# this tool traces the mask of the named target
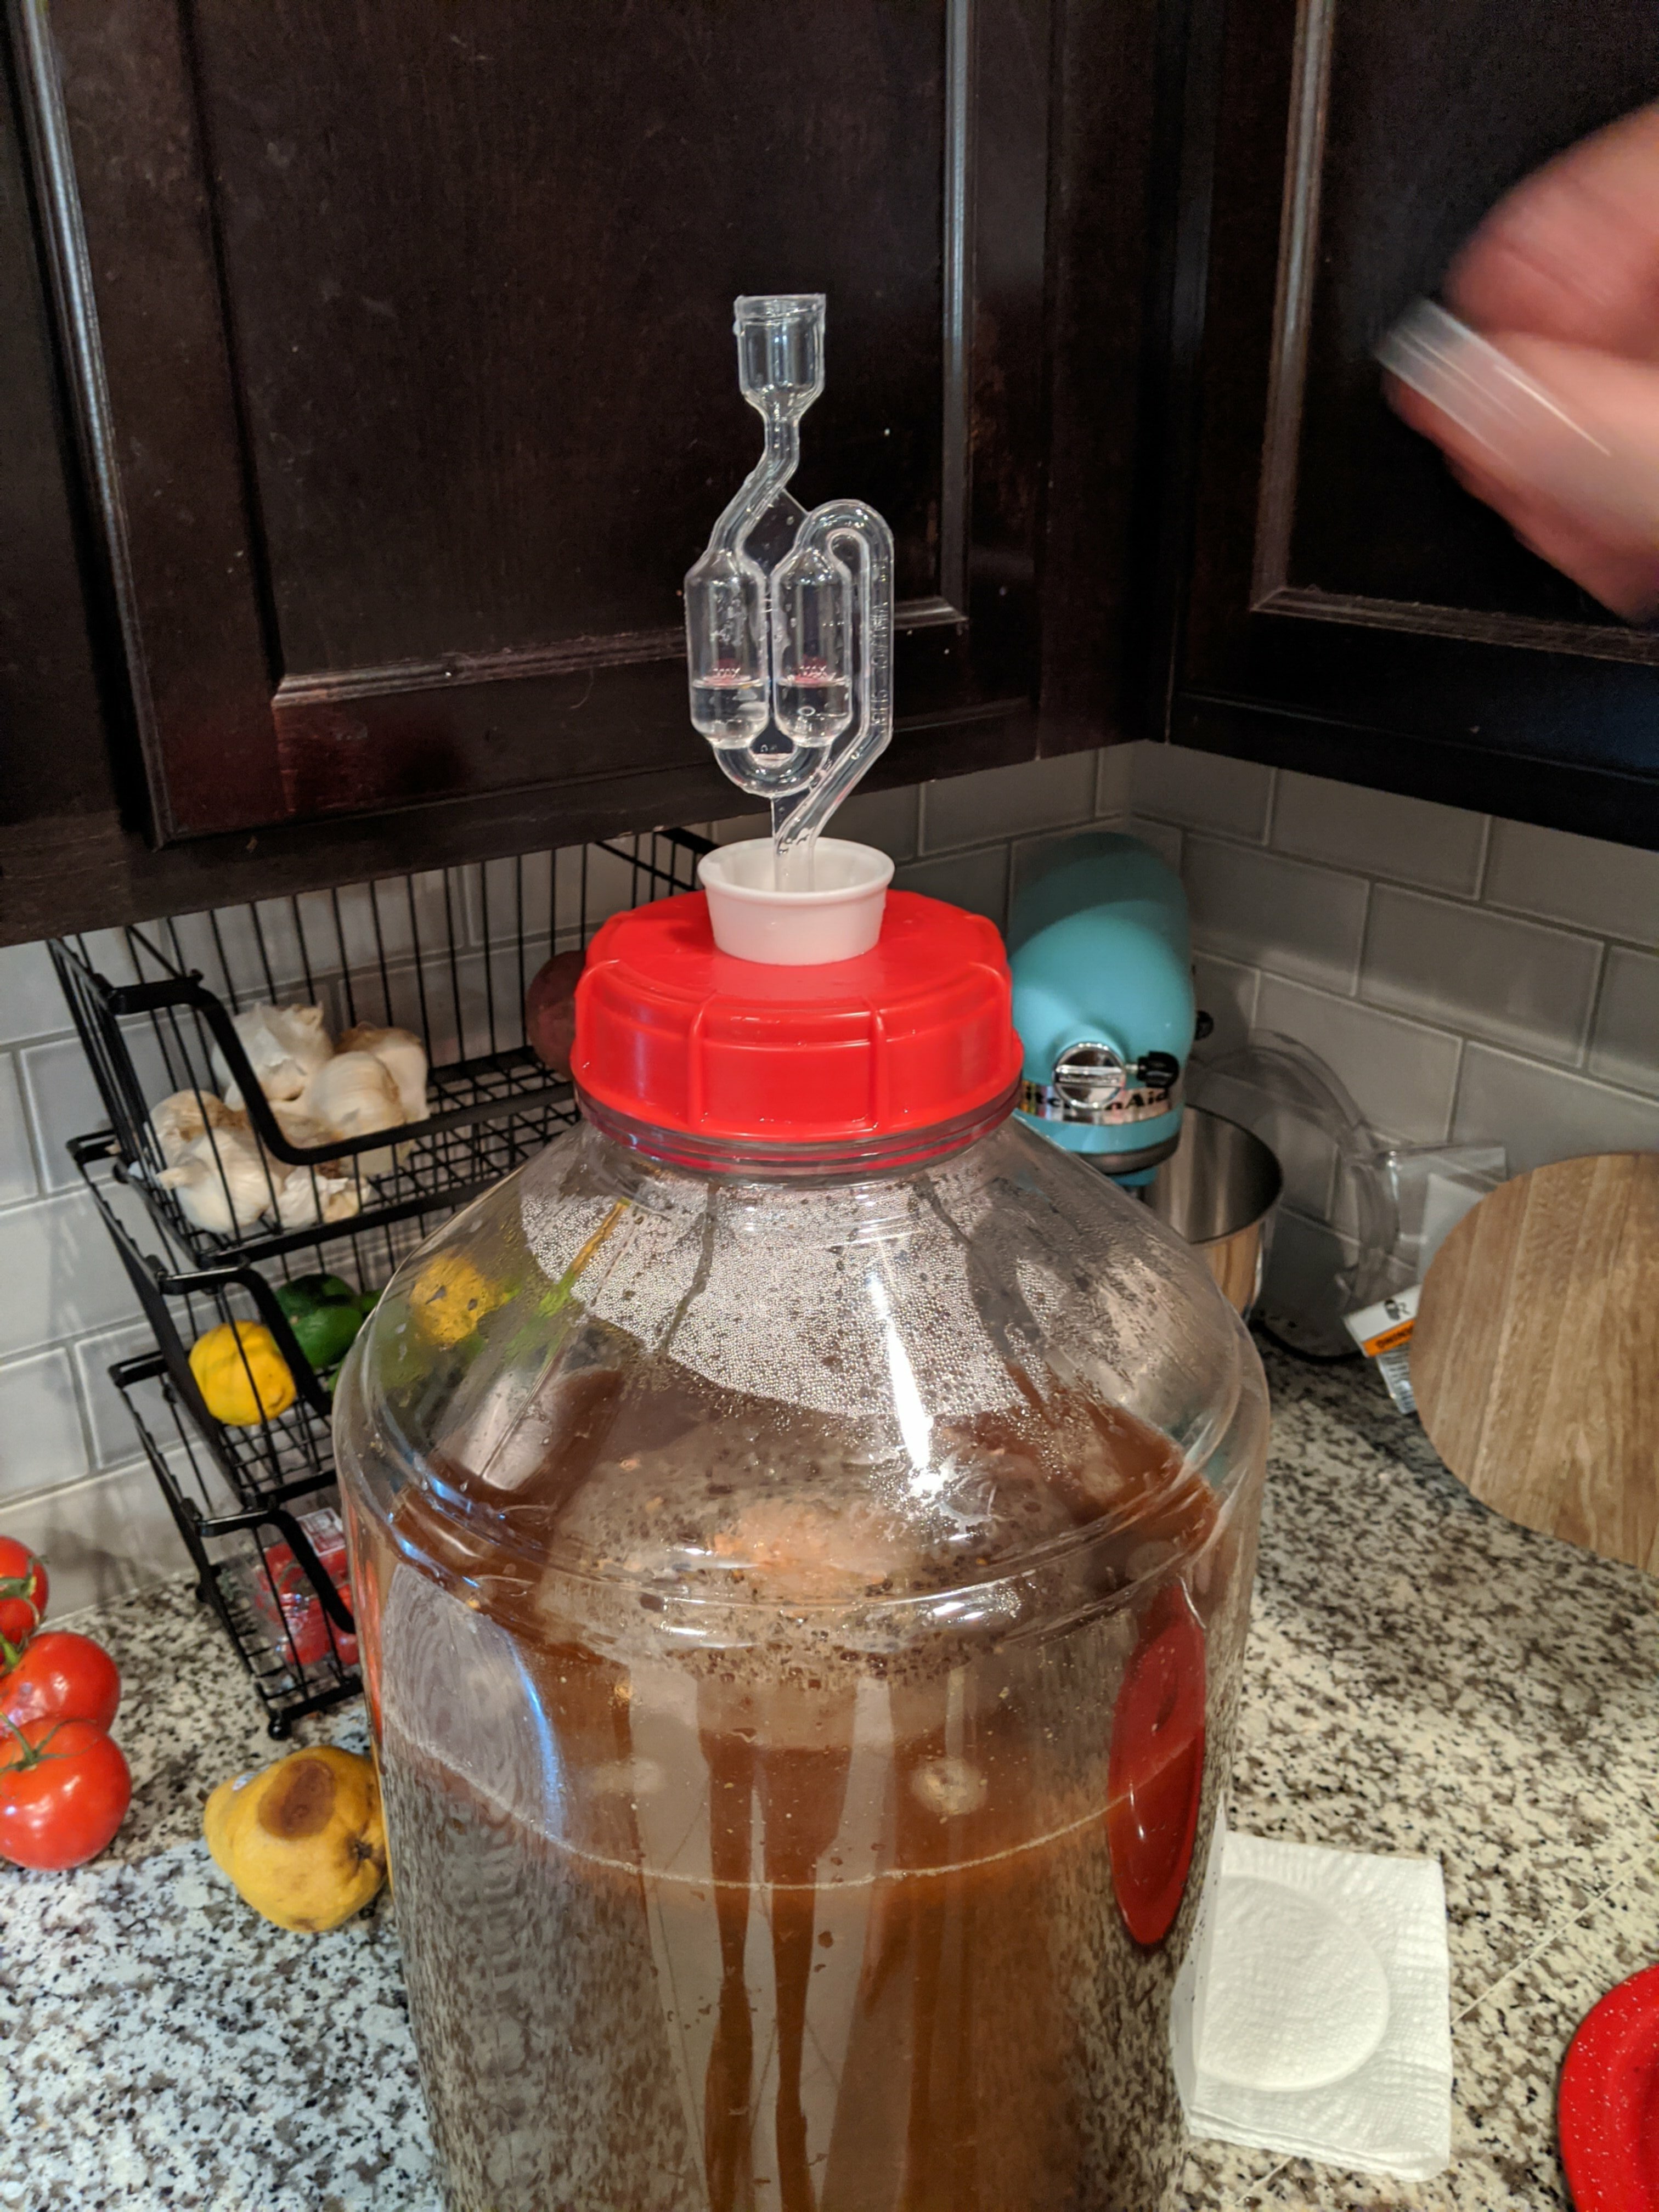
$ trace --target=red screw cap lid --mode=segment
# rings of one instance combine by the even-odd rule
[[[1012,1089],[1023,1056],[1012,1024],[1010,972],[1000,935],[989,921],[919,894],[889,892],[878,945],[856,959],[810,967],[773,966],[733,957],[715,948],[702,893],[672,897],[613,916],[593,939],[577,992],[573,1079],[599,1107],[646,1123],[712,1140],[808,1145],[926,1129],[988,1108]]]

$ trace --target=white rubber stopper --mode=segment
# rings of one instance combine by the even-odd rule
[[[892,860],[875,848],[846,841],[819,837],[813,857],[813,890],[781,891],[774,888],[774,852],[770,839],[760,839],[723,847],[701,860],[698,874],[708,901],[713,932],[718,949],[734,957],[770,965],[819,965],[857,957],[874,948],[879,935],[886,890],[895,869]]]

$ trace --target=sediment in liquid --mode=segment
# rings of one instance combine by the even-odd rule
[[[1116,1905],[1107,1832],[1106,1772],[1113,1703],[1136,1632],[1133,1617],[1097,1608],[1048,1637],[1000,1643],[992,1626],[855,1650],[775,1620],[750,1650],[672,1650],[673,1601],[641,1587],[667,1613],[623,1636],[609,1598],[585,1636],[569,1582],[531,1594],[506,1559],[496,1562],[503,1628],[386,1548],[379,1552],[387,1630],[381,1745],[398,1913],[422,2064],[454,2212],[1157,2212],[1180,2138],[1168,2058],[1168,2001],[1192,1915],[1152,1950],[1133,1942]],[[779,1497],[745,1409],[746,1445],[678,1437],[680,1500],[696,1495],[696,1546],[717,1560],[719,1528],[736,1528]],[[1145,1512],[1124,1518],[1121,1565],[1146,1553],[1186,1481],[1165,1441],[1139,1431]],[[1210,1756],[1229,1739],[1235,1638],[1212,1638]],[[656,1495],[648,1442],[612,1501],[614,1534]],[[782,1543],[740,1565],[757,1595],[785,1568]],[[863,1574],[868,1528],[828,1561]],[[568,1518],[568,1456],[547,1476]],[[471,1558],[471,1588],[491,1588],[489,1558]]]

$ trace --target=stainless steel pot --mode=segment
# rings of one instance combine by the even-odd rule
[[[1272,1218],[1284,1181],[1278,1160],[1267,1145],[1241,1125],[1190,1104],[1185,1110],[1177,1149],[1159,1168],[1142,1194],[1152,1211],[1199,1251],[1226,1297],[1242,1315],[1248,1316],[1259,1292],[1271,1237]]]

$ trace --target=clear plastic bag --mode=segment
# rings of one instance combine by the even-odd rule
[[[1377,1156],[1379,1166],[1393,1195],[1396,1228],[1395,1244],[1387,1263],[1387,1280],[1379,1301],[1348,1314],[1345,1323],[1359,1350],[1374,1361],[1395,1404],[1403,1413],[1415,1414],[1416,1402],[1411,1379],[1409,1350],[1421,1285],[1437,1252],[1456,1224],[1507,1176],[1507,1155],[1501,1144],[1474,1144],[1460,1146],[1403,1146],[1386,1149]]]
[[[331,1625],[319,1594],[288,1541],[267,1537],[250,1557],[226,1569],[236,1592],[269,1642],[270,1650],[284,1666],[303,1676],[307,1669],[334,1659],[345,1669],[357,1665],[357,1638]],[[298,1525],[315,1553],[319,1564],[348,1607],[351,1601],[344,1534],[339,1516],[331,1506],[300,1515]]]
[[[1393,1193],[1396,1224],[1395,1243],[1389,1259],[1388,1291],[1421,1283],[1447,1234],[1480,1200],[1508,1177],[1507,1155],[1502,1144],[1400,1146],[1380,1153],[1378,1162]]]

